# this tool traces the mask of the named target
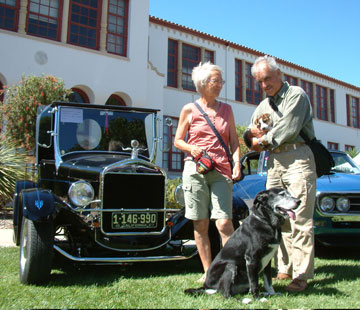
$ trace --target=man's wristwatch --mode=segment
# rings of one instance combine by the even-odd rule
[[[259,139],[258,141],[258,145],[262,147],[263,149],[265,147],[264,143]]]

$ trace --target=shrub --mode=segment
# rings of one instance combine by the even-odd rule
[[[64,101],[68,101],[67,96],[71,94],[71,90],[65,89],[63,81],[50,75],[43,75],[39,77],[31,75],[27,77],[23,76],[19,84],[8,87],[4,86],[5,94],[5,103],[1,107],[1,112],[3,120],[6,124],[5,137],[7,141],[11,141],[15,147],[23,148],[27,150],[33,150],[35,146],[36,114],[38,106],[51,104],[55,100]]]
[[[170,208],[174,208],[179,209],[183,207],[177,203],[174,196],[175,190],[178,185],[183,182],[182,181],[181,178],[178,178],[174,179],[168,179],[166,192],[167,202],[167,207]]]
[[[239,139],[240,147],[240,151],[241,155],[243,155],[250,151],[250,150],[245,144],[243,140],[243,135],[245,131],[247,128],[247,126],[243,125],[236,125],[236,132]]]

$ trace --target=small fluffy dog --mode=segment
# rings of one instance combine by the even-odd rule
[[[265,113],[261,115],[255,120],[255,125],[261,130],[265,132],[267,132],[271,130],[273,125],[270,114],[269,113]]]
[[[288,217],[295,219],[295,209],[300,205],[300,200],[291,196],[288,191],[281,188],[274,188],[257,193],[253,206],[250,211],[250,215],[244,220],[242,224],[232,235],[211,264],[206,274],[206,280],[202,288],[194,288],[185,290],[186,294],[196,296],[200,294],[213,294],[219,291],[225,298],[241,293],[245,293],[249,291],[255,298],[259,298],[259,273],[263,271],[264,277],[264,285],[268,295],[274,295],[275,292],[272,286],[271,269],[271,260],[280,243],[281,237],[281,226]]]

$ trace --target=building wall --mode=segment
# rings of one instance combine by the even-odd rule
[[[198,47],[203,47],[207,49],[215,51],[215,63],[224,69],[223,77],[226,81],[219,99],[232,105],[236,123],[240,125],[248,125],[251,116],[256,106],[245,102],[240,102],[235,100],[235,59],[239,59],[245,62],[254,63],[255,59],[262,54],[257,51],[251,50],[247,50],[240,46],[226,46],[228,42],[184,27],[154,18],[153,17],[150,21],[149,35],[150,39],[149,46],[149,60],[161,72],[165,75],[163,82],[164,92],[163,91],[164,104],[163,113],[169,116],[178,117],[184,104],[195,100],[200,97],[197,93],[167,86],[167,49],[168,39],[171,39]],[[320,120],[315,117],[314,124],[317,137],[326,145],[329,142],[334,142],[339,144],[339,149],[344,150],[346,145],[353,145],[360,150],[360,139],[359,141],[360,130],[347,126],[346,103],[346,94],[359,98],[360,96],[360,88],[341,82],[325,76],[319,73],[291,64],[287,65],[285,61],[279,61],[280,68],[283,73],[327,88],[335,90],[335,123],[327,121]]]
[[[89,97],[91,103],[104,104],[111,94],[121,94],[128,106],[148,107],[147,90],[147,58],[149,14],[148,1],[130,1],[129,16],[129,26],[128,57],[123,57],[73,45],[66,43],[66,35],[62,37],[62,41],[58,42],[28,35],[19,30],[17,33],[0,29],[0,40],[1,44],[0,55],[0,73],[4,78],[4,85],[11,85],[19,82],[22,74],[31,75],[51,74],[64,80],[67,88],[78,87],[85,91]],[[63,20],[63,29],[67,22]]]
[[[106,13],[108,0],[103,1],[100,44],[99,51],[67,44],[67,24],[69,0],[64,0],[61,42],[57,42],[25,34],[25,21],[27,0],[21,0],[22,6],[19,23],[19,30],[16,32],[0,29],[0,80],[3,85],[12,85],[19,82],[22,74],[31,75],[51,74],[64,80],[67,88],[80,88],[90,97],[90,103],[104,104],[111,94],[121,95],[128,106],[159,108],[159,119],[165,116],[178,117],[184,104],[196,100],[200,96],[195,92],[167,86],[168,38],[204,49],[214,51],[215,63],[223,68],[225,83],[219,99],[230,104],[233,108],[236,124],[247,125],[256,106],[250,103],[235,101],[235,59],[241,60],[244,66],[245,62],[253,63],[262,53],[240,45],[188,28],[149,16],[149,0],[130,0],[128,27],[127,57],[110,54],[105,51],[106,36]],[[335,90],[335,123],[315,119],[314,123],[317,136],[325,145],[328,141],[339,143],[339,149],[344,150],[345,145],[353,145],[360,150],[360,130],[347,126],[346,103],[346,94],[360,98],[360,88],[326,76],[283,60],[278,60],[283,73]],[[158,154],[157,164],[162,165],[162,152]],[[162,123],[159,128],[161,134]]]

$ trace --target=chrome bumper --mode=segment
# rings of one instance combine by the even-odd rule
[[[145,262],[159,262],[164,261],[185,260],[190,259],[196,255],[197,255],[198,251],[196,250],[187,256],[183,255],[167,256],[152,256],[144,257],[146,256],[140,257],[78,257],[71,255],[54,244],[54,249],[64,256],[71,260],[79,263],[102,264],[120,264],[124,263]]]

